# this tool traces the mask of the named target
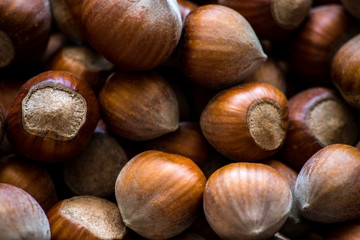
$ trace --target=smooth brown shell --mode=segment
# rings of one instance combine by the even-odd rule
[[[206,181],[204,174],[193,161],[180,155],[167,153],[155,150],[150,150],[138,154],[127,163],[120,173],[116,182],[115,189],[116,199],[125,224],[137,233],[146,238],[151,239],[167,239],[176,236],[190,226],[201,212],[202,197]]]
[[[168,82],[155,72],[124,72],[118,71],[111,75],[99,95],[99,99],[104,121],[110,130],[121,137],[129,140],[138,141],[149,140],[174,131],[178,128],[179,116],[178,104],[175,94]]]
[[[211,175],[207,182],[204,194],[204,210],[206,218],[213,229],[222,239],[267,239],[273,236],[281,227],[288,216],[292,203],[292,196],[290,188],[283,177],[273,168],[263,164],[255,163],[232,163],[221,168]]]
[[[84,28],[90,43],[97,51],[110,61],[124,69],[131,70],[149,70],[155,68],[166,60],[176,47],[181,35],[182,23],[180,12],[176,0],[116,0],[112,1],[94,0],[84,0],[81,17]]]
[[[298,176],[295,187],[294,200],[302,216],[316,222],[327,223],[334,223],[352,220],[360,217],[360,204],[358,200],[360,197],[360,183],[359,179],[360,159],[360,151],[353,146],[342,144],[334,144],[323,148],[317,152],[305,163]]]
[[[280,148],[285,138],[288,125],[288,110],[286,97],[276,88],[268,84],[258,83],[245,83],[225,90],[216,95],[208,104],[201,114],[200,125],[204,135],[213,147],[222,154],[231,159],[237,161],[258,161],[270,156],[277,152]],[[259,103],[267,103],[272,106],[270,114],[274,114],[275,118],[274,122],[268,122],[267,115],[262,115],[261,110],[255,123],[263,124],[264,131],[258,131],[256,135],[252,134],[250,130],[251,119],[249,113],[252,110],[250,106],[255,106]],[[269,148],[263,148],[267,143],[271,143]],[[255,139],[264,141],[259,143]]]

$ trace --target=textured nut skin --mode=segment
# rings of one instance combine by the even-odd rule
[[[99,95],[99,99],[104,121],[110,130],[121,137],[129,140],[138,141],[149,140],[174,131],[178,128],[179,116],[178,104],[175,94],[168,82],[155,72],[124,72],[118,71],[111,75]]]
[[[313,221],[325,223],[333,223],[347,221],[354,219],[359,218],[360,214],[359,192],[360,186],[358,179],[360,166],[360,151],[353,146],[342,144],[334,144],[323,148],[317,152],[305,163],[298,176],[295,187],[294,200],[299,210],[301,215]]]
[[[213,229],[222,239],[267,239],[273,236],[281,227],[288,216],[292,203],[292,196],[290,188],[283,177],[273,168],[263,164],[255,163],[232,163],[221,168],[211,175],[206,184],[204,195],[204,210],[206,218]]]
[[[344,111],[340,116],[334,115],[340,113],[337,111],[335,112],[330,109],[323,110],[328,117],[326,121],[322,121],[325,119],[320,119],[316,122],[322,122],[323,126],[334,130],[332,138],[327,139],[327,145],[336,143],[355,144],[357,139],[357,124],[350,111],[343,101],[338,97],[334,91],[328,88],[317,87],[315,88],[310,88],[300,92],[296,95],[289,99],[288,103],[289,107],[289,126],[286,139],[280,152],[283,160],[295,169],[299,171],[306,161],[316,152],[326,145],[319,140],[319,133],[314,132],[308,124],[307,119],[310,112],[320,103],[329,100],[334,101],[340,105]],[[333,125],[330,119],[341,119],[345,122],[337,127]]]
[[[194,222],[201,211],[201,207],[202,197],[206,181],[204,174],[193,161],[180,155],[167,153],[154,150],[148,150],[137,155],[129,161],[121,171],[116,182],[115,189],[116,199],[125,224],[137,233],[146,238],[151,239],[168,239],[177,235],[186,229]]]
[[[222,154],[231,159],[237,161],[258,161],[270,156],[277,152],[280,148],[285,136],[278,140],[280,144],[275,148],[271,150],[266,150],[256,143],[250,132],[248,124],[249,114],[249,107],[256,102],[269,100],[277,106],[281,114],[277,119],[279,122],[273,125],[269,125],[270,131],[276,132],[279,130],[286,132],[288,124],[288,110],[286,97],[276,88],[268,84],[258,83],[247,83],[222,91],[211,100],[201,114],[200,125],[204,135],[213,147]],[[266,129],[266,122],[264,124]]]
[[[30,240],[34,239],[43,240],[50,240],[51,236],[49,223],[44,211],[35,199],[29,194],[23,190],[10,184],[0,183],[0,233],[0,240],[19,239]]]
[[[35,0],[30,2],[25,0],[2,0],[0,3],[0,14],[1,18],[0,27],[0,31],[6,34],[11,39],[15,54],[12,59],[2,59],[3,56],[9,57],[6,52],[10,49],[5,49],[0,45],[0,53],[3,55],[0,58],[0,68],[5,67],[15,62],[28,63],[32,63],[39,58],[44,51],[45,50],[50,33],[51,27],[51,14],[49,2],[48,0]],[[0,43],[3,43],[1,38]]]
[[[71,198],[62,200],[60,201],[47,212],[47,216],[49,220],[51,231],[51,239],[58,240],[66,240],[70,239],[77,240],[85,239],[94,240],[112,239],[117,240],[130,240],[128,230],[122,221],[117,205],[110,201],[102,198],[91,196],[76,196]]]
[[[85,82],[74,75],[66,72],[56,71],[49,71],[40,74],[27,81],[20,89],[8,111],[8,114],[6,119],[7,123],[6,133],[9,141],[19,153],[31,159],[48,162],[64,161],[77,155],[85,146],[89,140],[96,126],[99,119],[99,106],[95,95],[90,87]],[[85,98],[87,103],[87,109],[85,122],[73,139],[68,141],[59,141],[47,137],[46,138],[31,134],[24,129],[22,122],[22,101],[25,97],[32,86],[45,82],[48,83],[57,84],[65,88],[71,89]]]
[[[338,51],[334,57],[332,63],[331,70],[331,74],[332,80],[334,84],[346,102],[356,109],[360,109],[360,87],[359,83],[360,75],[358,68],[360,65],[359,51],[358,50],[360,46],[359,42],[360,38],[360,35],[356,35],[344,44]]]
[[[182,26],[182,21],[178,5],[176,0],[142,0],[138,1],[126,0],[105,1],[101,0],[84,0],[82,11],[82,22],[90,44],[101,54],[110,61],[124,69],[131,70],[150,70],[161,64],[172,52],[175,48],[180,38]]]
[[[202,6],[190,12],[184,24],[182,42],[178,45],[180,46],[181,68],[188,79],[197,84],[207,88],[212,88],[219,89],[229,87],[242,81],[256,70],[267,58],[255,33],[247,21],[240,14],[233,10],[223,6],[210,4]]]

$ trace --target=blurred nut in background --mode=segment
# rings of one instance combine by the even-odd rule
[[[0,183],[7,183],[18,187],[24,190],[28,193],[38,202],[45,212],[51,208],[57,201],[57,195],[54,183],[51,177],[45,168],[37,163],[33,162],[25,158],[18,155],[11,155],[0,158]]]
[[[312,0],[299,0],[295,1],[291,0],[243,0],[239,1],[235,0],[216,0],[220,4],[232,8],[237,11],[248,20],[251,25],[260,39],[264,39],[277,40],[283,38],[298,27],[306,18],[312,4]]]
[[[333,59],[331,68],[332,80],[335,86],[347,103],[356,109],[360,109],[360,74],[359,70],[360,64],[360,34],[352,38],[341,47],[336,54]]]
[[[95,93],[98,93],[102,88],[107,78],[113,70],[114,65],[107,61],[106,59],[89,47],[85,46],[63,46],[47,64],[47,69],[50,70],[63,71],[67,71],[73,73],[86,82],[91,86]]]
[[[17,0],[2,0],[0,3],[0,14],[1,18],[0,25],[0,68],[8,66],[15,62],[31,64],[35,61],[40,59],[41,55],[45,50],[50,33],[52,18],[49,1],[47,0],[35,0],[31,1]]]

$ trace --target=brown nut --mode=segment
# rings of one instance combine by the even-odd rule
[[[9,141],[19,153],[31,159],[49,162],[64,161],[72,158],[80,153],[90,139],[93,132],[99,119],[99,106],[95,95],[89,86],[85,82],[74,75],[66,72],[58,71],[49,71],[40,74],[30,79],[21,87],[8,112],[6,133]]]
[[[1,18],[0,27],[0,68],[8,66],[14,62],[21,63],[32,63],[40,58],[46,47],[48,39],[50,34],[52,17],[48,0],[36,0],[32,1],[14,0],[2,0],[0,3],[0,14]]]
[[[83,0],[49,0],[50,2],[54,21],[58,29],[65,34],[73,39],[85,42],[87,38],[81,22],[81,12]]]
[[[206,184],[204,195],[204,210],[206,218],[213,229],[222,239],[267,239],[273,236],[281,227],[288,216],[292,203],[292,195],[289,187],[284,178],[273,168],[263,164],[255,163],[232,163],[221,168],[211,175]]]
[[[343,144],[334,144],[323,148],[317,152],[305,163],[298,176],[295,187],[294,200],[302,216],[316,222],[327,223],[334,223],[352,220],[360,217],[360,204],[358,200],[360,196],[360,185],[358,180],[360,165],[360,151],[354,147]]]
[[[347,103],[356,109],[360,109],[360,74],[358,68],[360,65],[360,58],[359,60],[360,53],[359,49],[360,45],[360,34],[352,38],[343,45],[338,51],[334,57],[332,62],[331,69],[331,74],[332,80],[335,86]]]
[[[202,197],[206,181],[205,176],[193,161],[180,155],[167,153],[154,150],[150,150],[139,154],[130,160],[121,171],[116,182],[115,189],[116,199],[125,224],[137,233],[146,238],[151,239],[167,239],[176,236],[190,226],[201,212],[201,207]]]
[[[288,123],[288,110],[286,97],[276,88],[268,84],[258,83],[248,83],[239,85],[221,92],[212,99],[202,113],[200,121],[200,125],[204,135],[213,147],[225,156],[235,161],[256,161],[264,159],[272,155],[278,151],[283,144],[286,134]]]
[[[311,86],[327,86],[331,84],[330,79],[330,66],[333,56],[343,43],[344,43],[359,31],[354,29],[355,24],[347,14],[342,6],[338,4],[331,4],[312,8],[307,19],[298,31],[294,35],[290,42],[288,50],[290,67],[296,74],[299,80]]]
[[[104,121],[110,130],[121,137],[129,140],[138,141],[149,140],[174,131],[178,128],[179,114],[177,99],[171,87],[165,79],[155,72],[124,72],[118,71],[111,75],[99,95],[99,100],[103,115]]]
[[[51,237],[49,223],[44,211],[35,199],[29,194],[23,190],[15,186],[4,183],[0,183],[0,233],[1,231],[0,240],[16,239],[33,240],[33,239],[42,240],[50,240]]]
[[[178,6],[179,4],[179,8],[181,15],[182,21],[184,22],[188,14],[193,10],[199,6],[195,3],[191,1],[185,0],[177,0]]]
[[[211,88],[224,88],[238,83],[250,75],[265,61],[267,57],[263,51],[260,42],[248,22],[237,12],[229,8],[218,5],[204,5],[192,11],[187,17],[184,25],[182,41],[180,47],[181,62],[180,67],[189,80],[204,87]]]
[[[145,150],[158,150],[170,153],[178,154],[186,157],[192,159],[200,168],[204,165],[208,158],[210,149],[210,146],[207,141],[203,135],[199,124],[195,122],[179,122],[179,128],[175,132],[169,133],[158,138],[148,141],[145,145]]]
[[[51,177],[47,171],[44,167],[38,164],[18,155],[8,155],[0,159],[0,183],[7,183],[18,187],[22,189],[28,193],[38,202],[45,212],[51,208],[57,201],[57,195],[54,183]]]
[[[356,0],[340,0],[340,1],[346,10],[354,17],[358,19],[360,19],[360,5],[358,1]]]
[[[216,0],[220,4],[232,8],[237,11],[246,18],[254,29],[259,38],[264,39],[278,40],[287,36],[292,31],[296,29],[305,19],[310,9],[313,0],[300,0],[296,1],[288,0],[243,0],[239,1],[235,0]]]
[[[182,23],[180,12],[176,0],[141,0],[137,1],[129,0],[117,0],[113,1],[93,0],[84,0],[82,11],[82,22],[90,44],[101,54],[111,62],[122,68],[129,70],[149,70],[158,66],[166,60],[176,47],[181,35]]]
[[[85,46],[65,46],[58,51],[52,59],[48,62],[46,67],[48,70],[65,71],[73,73],[86,82],[91,86],[94,92],[98,93],[102,88],[107,78],[110,74],[114,68],[114,65],[108,61],[106,59],[89,47]]]
[[[353,115],[347,105],[337,96],[333,90],[326,88],[308,88],[289,99],[289,127],[284,145],[281,150],[282,160],[299,171],[304,164],[312,155],[323,147],[336,143],[341,143],[353,145],[357,142],[357,131],[358,127]]]
[[[67,199],[65,199],[59,202],[47,212],[47,215],[49,220],[51,232],[51,239],[56,240],[67,240],[71,239],[75,240],[90,239],[88,240],[111,239],[122,240],[129,239],[129,233],[121,218],[119,210],[116,204],[108,200],[92,196],[77,196]]]
[[[122,147],[114,137],[100,126],[95,129],[90,141],[78,156],[71,160],[64,163],[64,180],[66,184],[73,193],[77,195],[89,195],[101,197],[107,197],[114,196],[114,186],[118,175],[123,166],[125,165],[128,159]]]

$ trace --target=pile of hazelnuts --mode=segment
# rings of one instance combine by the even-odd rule
[[[323,240],[360,239],[360,139],[358,126],[360,105],[360,0],[60,0],[0,0],[0,177],[0,240],[18,239],[55,240],[87,239],[218,240],[277,240],[296,239]]]

